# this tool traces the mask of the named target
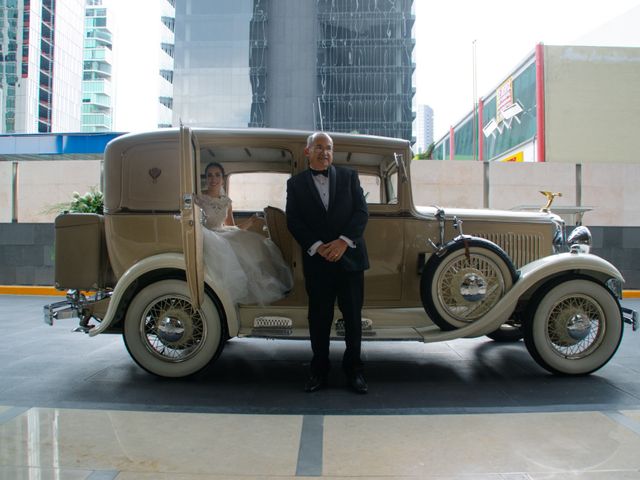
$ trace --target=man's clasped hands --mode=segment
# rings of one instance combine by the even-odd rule
[[[339,238],[324,244],[318,247],[317,252],[319,254],[328,261],[333,262],[339,261],[342,256],[348,247],[347,243],[343,239]]]

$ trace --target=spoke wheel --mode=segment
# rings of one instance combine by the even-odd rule
[[[148,285],[136,295],[129,306],[125,320],[124,331],[124,338],[128,351],[136,362],[147,371],[161,376],[172,377],[180,377],[193,374],[203,369],[219,355],[223,346],[221,316],[213,301],[206,295],[200,311],[194,309],[189,299],[189,292],[186,282],[179,280],[165,280]]]
[[[432,256],[426,266],[421,281],[421,297],[425,309],[434,323],[444,330],[450,330],[465,326],[487,314],[512,286],[516,275],[512,265],[505,253],[496,246],[483,240],[473,239],[468,241],[469,256],[462,242],[451,247],[443,257]]]
[[[606,287],[588,279],[574,278],[557,282],[543,289],[531,302],[532,307],[525,326],[525,342],[534,359],[544,368],[554,373],[565,374],[588,374],[602,367],[616,351],[622,338],[622,317],[618,301]]]

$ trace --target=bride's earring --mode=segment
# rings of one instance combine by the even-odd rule
[[[221,186],[220,189],[220,196],[225,196],[226,194],[226,192],[224,186]]]

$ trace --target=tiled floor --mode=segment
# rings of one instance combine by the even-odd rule
[[[52,299],[0,296],[0,480],[220,480],[318,478],[332,479],[537,480],[640,480],[640,333],[627,328],[620,349],[604,369],[585,377],[554,377],[535,364],[522,343],[501,345],[482,338],[432,344],[367,342],[363,346],[370,392],[361,397],[346,390],[341,372],[332,370],[330,388],[309,396],[301,391],[309,359],[308,343],[249,339],[231,339],[218,361],[206,372],[192,379],[159,379],[144,372],[129,357],[120,337],[103,335],[93,338],[71,332],[73,321],[59,322],[52,328],[42,323],[42,306]],[[338,365],[343,344],[337,342],[331,349]]]
[[[318,477],[329,479],[370,479],[406,478],[514,480],[527,479],[640,479],[640,411],[385,416],[347,415],[322,416],[173,413],[33,408],[25,410],[2,406],[0,413],[0,478],[9,480],[34,479],[143,480],[168,479],[183,480],[264,478],[275,479]]]

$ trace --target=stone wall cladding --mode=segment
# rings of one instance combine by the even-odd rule
[[[0,223],[0,285],[34,285],[51,286],[54,282],[54,225],[50,223]],[[609,261],[619,269],[625,279],[624,289],[640,289],[640,227],[615,227],[589,226],[593,236],[593,253]]]
[[[0,223],[0,284],[7,285],[53,285],[54,279],[54,225],[50,223]]]

